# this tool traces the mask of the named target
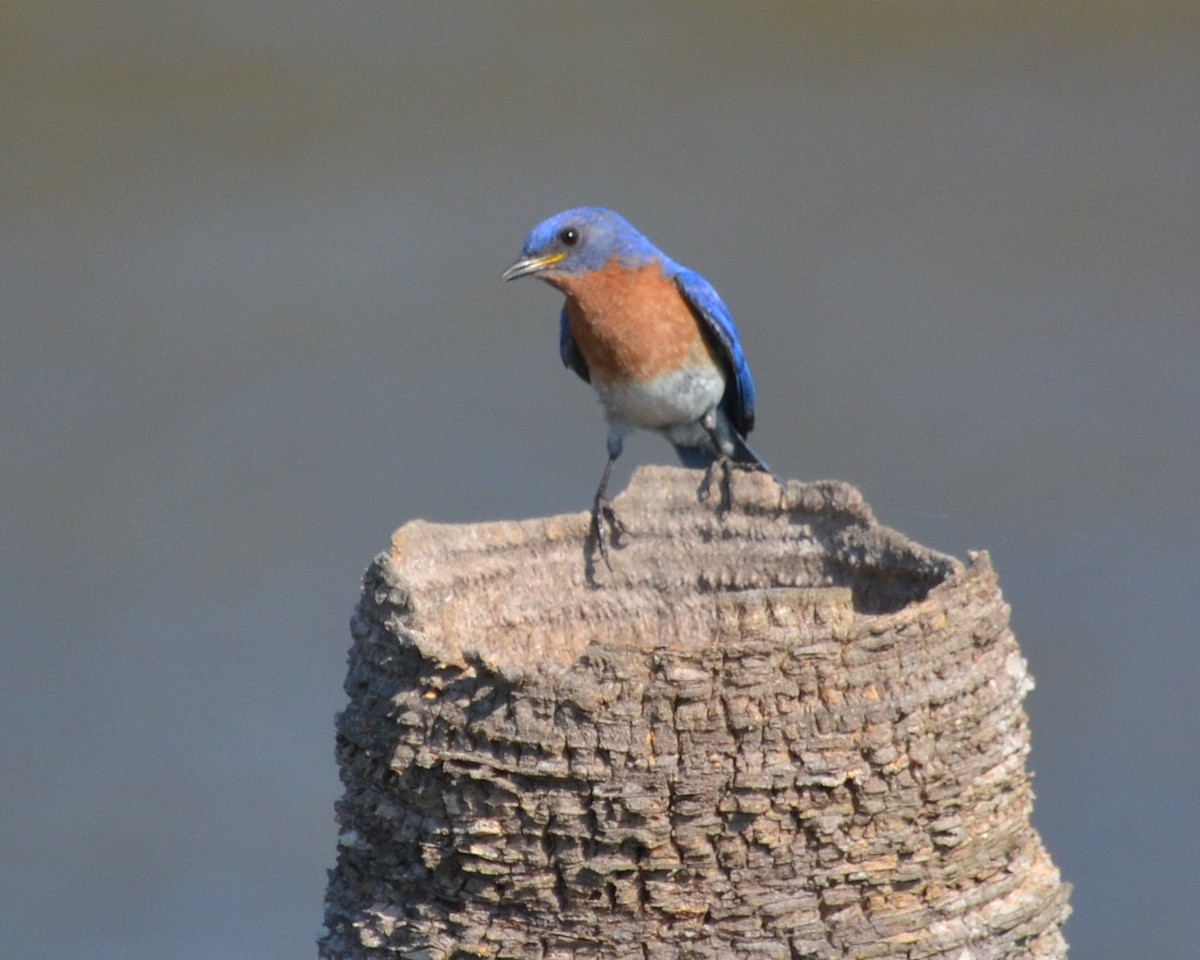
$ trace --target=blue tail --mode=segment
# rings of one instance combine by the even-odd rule
[[[719,460],[722,456],[715,442],[711,441],[701,446],[688,446],[674,445],[677,454],[683,466],[693,469],[706,469]],[[743,437],[735,431],[730,430],[728,438],[733,448],[729,460],[734,463],[757,469],[764,472],[773,473],[769,467],[748,445]]]

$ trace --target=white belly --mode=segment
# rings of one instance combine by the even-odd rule
[[[687,369],[658,377],[645,383],[610,383],[594,382],[609,425],[620,433],[632,426],[672,434],[674,429],[692,425],[719,402],[724,392],[725,382],[719,370],[709,367]]]

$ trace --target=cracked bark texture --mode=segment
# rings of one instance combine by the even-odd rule
[[[1021,702],[1032,686],[986,553],[964,565],[877,524],[857,489],[841,483],[789,484],[784,495],[763,475],[734,474],[733,508],[724,516],[697,500],[698,472],[644,467],[615,504],[632,535],[590,582],[585,569],[586,515],[462,526],[409,523],[368,571],[352,630],[347,709],[338,717],[338,760],[346,792],[337,807],[342,839],[328,889],[322,958],[795,958],[1062,957],[1068,891],[1029,822],[1028,726]]]

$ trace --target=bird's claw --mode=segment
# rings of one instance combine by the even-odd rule
[[[721,457],[714,460],[708,465],[698,491],[698,496],[701,502],[707,502],[711,496],[714,485],[718,487],[719,497],[716,512],[722,516],[728,513],[732,506],[732,475],[734,470],[741,469],[757,472],[766,472],[774,482],[779,492],[779,500],[778,509],[783,510],[786,498],[786,485],[784,480],[774,473],[755,465],[736,462],[727,457]],[[719,471],[721,476],[719,483],[716,478]]]
[[[717,514],[722,515],[727,514],[732,504],[732,471],[735,463],[727,457],[719,457],[711,462],[706,468],[704,477],[698,491],[698,496],[701,502],[707,502],[711,495],[718,470],[721,474],[721,479],[718,485],[719,499],[717,503]]]
[[[608,542],[611,538],[614,547],[619,546],[618,540],[629,533],[628,529],[615,511],[610,500],[603,496],[597,496],[593,505],[589,533],[589,540],[594,543],[606,567],[611,571],[612,567],[608,551]],[[605,527],[606,523],[610,533],[606,536]]]

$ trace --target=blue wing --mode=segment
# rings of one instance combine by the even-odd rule
[[[702,322],[702,328],[709,336],[727,367],[728,380],[722,406],[733,425],[743,439],[753,428],[755,416],[755,397],[751,374],[743,353],[732,317],[717,292],[710,283],[698,274],[681,267],[673,279],[688,305]]]
[[[559,342],[560,354],[563,364],[573,371],[586,382],[590,383],[590,374],[585,360],[569,329],[567,309],[564,305],[560,319],[560,331]]]

